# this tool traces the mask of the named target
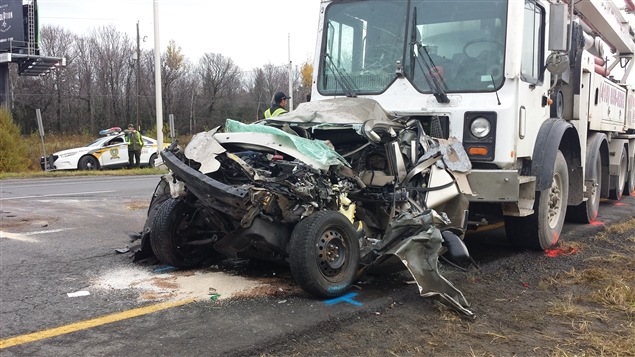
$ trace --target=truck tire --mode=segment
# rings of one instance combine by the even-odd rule
[[[154,255],[163,263],[180,268],[190,268],[201,264],[204,260],[214,255],[213,242],[208,242],[213,227],[208,227],[201,215],[200,210],[192,206],[182,199],[169,198],[159,208],[152,225],[152,233],[149,238]]]
[[[628,164],[627,159],[626,152],[625,148],[622,148],[621,153],[619,164],[619,170],[617,175],[611,177],[611,187],[609,193],[609,198],[615,200],[621,200],[625,187],[628,168]]]
[[[578,223],[590,223],[596,219],[598,214],[601,195],[602,179],[602,159],[600,154],[598,152],[593,169],[595,179],[591,195],[587,200],[576,206],[572,206],[568,207],[566,217],[568,221]]]
[[[635,196],[635,167],[632,167],[631,168],[629,172],[628,179],[628,180],[625,186],[625,190],[624,194],[632,196]],[[635,162],[632,164],[635,166]]]
[[[341,295],[349,289],[355,279],[359,264],[359,248],[358,235],[351,223],[345,216],[338,212],[332,211],[318,211],[300,221],[295,227],[291,235],[288,249],[290,268],[293,278],[301,287],[304,291],[316,297],[323,298],[335,297]]]
[[[537,191],[533,208],[534,212],[532,215],[524,217],[511,217],[505,216],[505,228],[508,239],[515,245],[519,247],[539,250],[543,250],[552,247],[557,244],[564,222],[567,208],[569,181],[567,163],[562,153],[558,151],[554,163],[554,167],[551,187],[541,191]]]

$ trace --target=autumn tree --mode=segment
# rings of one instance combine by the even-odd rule
[[[312,87],[313,65],[308,59],[305,63],[303,63],[300,69],[300,87],[299,92],[303,94],[303,97],[310,95]]]

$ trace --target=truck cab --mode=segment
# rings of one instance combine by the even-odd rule
[[[476,1],[384,0],[331,1],[323,0],[311,100],[344,96],[373,98],[394,116],[420,120],[429,135],[442,138],[455,137],[462,141],[473,167],[469,179],[474,195],[469,198],[472,218],[476,220],[495,213],[504,218],[508,236],[524,247],[543,249],[556,245],[566,216],[574,221],[592,221],[597,215],[600,196],[618,198],[633,191],[633,153],[635,145],[633,110],[633,91],[622,81],[608,77],[609,68],[597,43],[607,40],[615,55],[613,66],[620,61],[630,73],[633,39],[612,2],[580,1],[573,9],[565,4],[534,0],[517,1],[501,0]]]

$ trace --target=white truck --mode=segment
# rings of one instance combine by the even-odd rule
[[[322,0],[312,92],[312,101],[344,96],[373,98],[393,115],[420,121],[428,134],[441,138],[456,137],[461,140],[472,164],[469,180],[474,195],[470,199],[470,222],[486,222],[487,216],[503,217],[508,238],[518,246],[536,249],[545,249],[556,245],[565,220],[589,223],[596,219],[601,198],[620,199],[623,194],[635,195],[635,93],[627,81],[633,67],[634,33],[623,12],[635,10],[632,0],[625,1],[626,9],[621,9],[612,1],[584,0],[566,3],[540,0],[443,0]]]

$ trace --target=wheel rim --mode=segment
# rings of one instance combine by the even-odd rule
[[[204,245],[198,245],[194,243],[199,238],[200,240],[200,229],[197,229],[195,222],[197,211],[183,213],[174,226],[173,236],[176,237],[174,244],[175,249],[184,257],[198,257],[199,251],[205,247]],[[212,237],[215,241],[217,235]]]
[[[554,174],[553,181],[551,187],[549,191],[549,225],[551,229],[555,229],[559,222],[562,212],[563,199],[562,182],[562,177],[558,174]]]
[[[344,241],[344,238],[339,230],[329,229],[322,233],[317,245],[317,260],[319,269],[323,276],[330,278],[334,277],[344,270],[347,262],[346,256],[347,252],[347,247]]]
[[[90,159],[92,160],[88,160],[86,164],[86,169],[89,170],[95,170],[97,165],[94,159]]]

